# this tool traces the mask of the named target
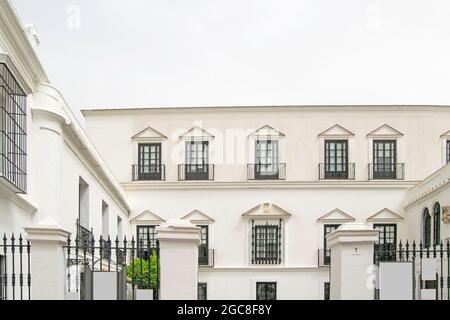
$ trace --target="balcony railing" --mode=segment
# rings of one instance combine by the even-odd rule
[[[214,266],[214,251],[213,249],[209,249],[205,247],[200,246],[199,249],[199,258],[198,262],[199,266],[215,267]]]
[[[341,164],[329,164],[319,163],[319,180],[355,180],[355,163]]]
[[[93,238],[94,240],[93,232],[86,228],[80,225],[77,218],[77,224],[76,222],[77,228],[77,236],[76,241],[78,241],[78,246],[82,248],[82,250],[90,251],[89,250],[90,247],[91,249]]]
[[[369,164],[368,169],[369,180],[405,180],[404,165],[403,163],[388,164],[386,163],[380,163],[378,164]]]
[[[248,180],[286,180],[286,164],[248,164],[247,172],[248,176]]]
[[[329,266],[331,262],[331,250],[327,249],[319,249],[318,252],[318,266],[321,267],[325,266]]]
[[[178,169],[178,173],[179,181],[214,181],[214,172],[215,166],[211,164],[181,164]]]
[[[160,164],[162,165],[133,165],[132,168],[132,181],[164,181],[165,179],[165,165]]]

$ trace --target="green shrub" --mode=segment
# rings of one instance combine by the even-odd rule
[[[157,280],[159,277],[158,270],[159,272],[159,261],[157,258],[156,251],[153,251],[151,256],[149,260],[137,258],[127,267],[127,275],[130,282],[133,277],[134,279],[134,283],[138,289],[155,289],[157,288]],[[150,288],[149,287],[149,275],[150,277]],[[134,268],[134,278],[133,275],[133,266]],[[149,264],[150,266],[150,275],[149,272]]]

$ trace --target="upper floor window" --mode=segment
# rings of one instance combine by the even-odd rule
[[[399,169],[397,163],[397,140],[373,140],[373,167],[371,171],[373,179],[397,179],[397,170]]]
[[[16,192],[25,193],[27,185],[26,180],[26,142],[27,130],[26,126],[27,116],[26,94],[5,64],[0,63],[0,177],[4,179],[12,185]]]
[[[441,240],[440,231],[441,210],[441,208],[440,203],[436,203],[433,208],[433,242],[435,245],[439,245]]]
[[[277,298],[277,283],[275,282],[257,282],[256,285],[256,300],[276,300]]]
[[[137,171],[138,169],[138,180],[163,180],[164,174],[164,168],[161,161],[161,143],[150,143],[146,144],[138,144],[138,162],[139,160]]]
[[[425,208],[423,212],[422,221],[422,233],[423,243],[426,248],[430,246],[431,244],[431,216],[429,212],[428,208]]]
[[[348,179],[349,177],[348,149],[348,140],[325,140],[325,179]]]
[[[282,259],[281,254],[281,241],[282,237],[281,232],[281,226],[282,220],[280,220],[278,224],[269,224],[267,221],[266,224],[256,224],[255,226],[255,221],[252,221],[252,264],[281,264]]]
[[[202,225],[198,227],[202,228],[201,229],[201,243],[199,247],[199,262],[198,260],[199,265],[209,265],[209,226],[207,225]]]
[[[274,140],[257,140],[255,143],[255,179],[262,179],[260,180],[272,179],[276,180],[279,179],[279,146],[278,141]]]
[[[212,180],[214,169],[209,163],[209,141],[193,141],[186,141],[185,147],[185,159],[186,161],[184,165],[180,165],[179,172],[179,180]]]
[[[446,143],[446,162],[447,164],[450,163],[450,140],[447,140]]]

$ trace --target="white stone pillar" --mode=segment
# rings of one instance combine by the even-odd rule
[[[336,230],[327,236],[327,242],[331,250],[330,283],[330,300],[370,300],[374,299],[374,289],[371,282],[373,278],[372,272],[373,268],[373,263],[374,245],[378,239],[378,231],[371,228],[361,223],[347,223],[342,225]]]
[[[198,280],[198,248],[201,242],[200,229],[188,221],[182,220],[170,220],[157,228],[157,238],[160,243],[160,287],[161,300],[197,300]]]
[[[65,300],[66,276],[66,259],[63,246],[67,244],[67,240],[69,233],[61,228],[52,218],[48,217],[37,225],[25,228],[27,235],[27,240],[29,240],[31,245],[31,280],[32,300]]]

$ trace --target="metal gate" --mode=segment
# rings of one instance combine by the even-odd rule
[[[0,300],[31,300],[31,278],[30,259],[31,247],[30,242],[24,240],[21,233],[17,239],[12,233],[9,242],[5,233],[0,245]]]
[[[434,300],[450,300],[450,248],[448,239],[445,244],[442,241],[437,245],[424,246],[421,241],[418,245],[413,241],[411,245],[408,241],[404,246],[401,241],[398,246],[388,244],[377,248],[374,253],[374,261],[375,265],[379,266],[381,262],[411,262],[413,266],[413,296],[415,300],[433,299]],[[379,300],[379,288],[375,288],[375,298]]]
[[[106,240],[101,235],[97,242],[94,238],[92,231],[81,230],[75,240],[69,238],[66,246],[67,266],[67,299],[96,300],[95,280],[99,273],[111,273],[107,276],[117,283],[110,283],[117,291],[117,295],[113,295],[119,300],[135,300],[144,299],[159,300],[160,281],[159,241],[155,241],[153,245],[149,242],[135,241],[134,237],[128,242],[125,236],[122,241],[117,237],[113,242],[109,236]]]

